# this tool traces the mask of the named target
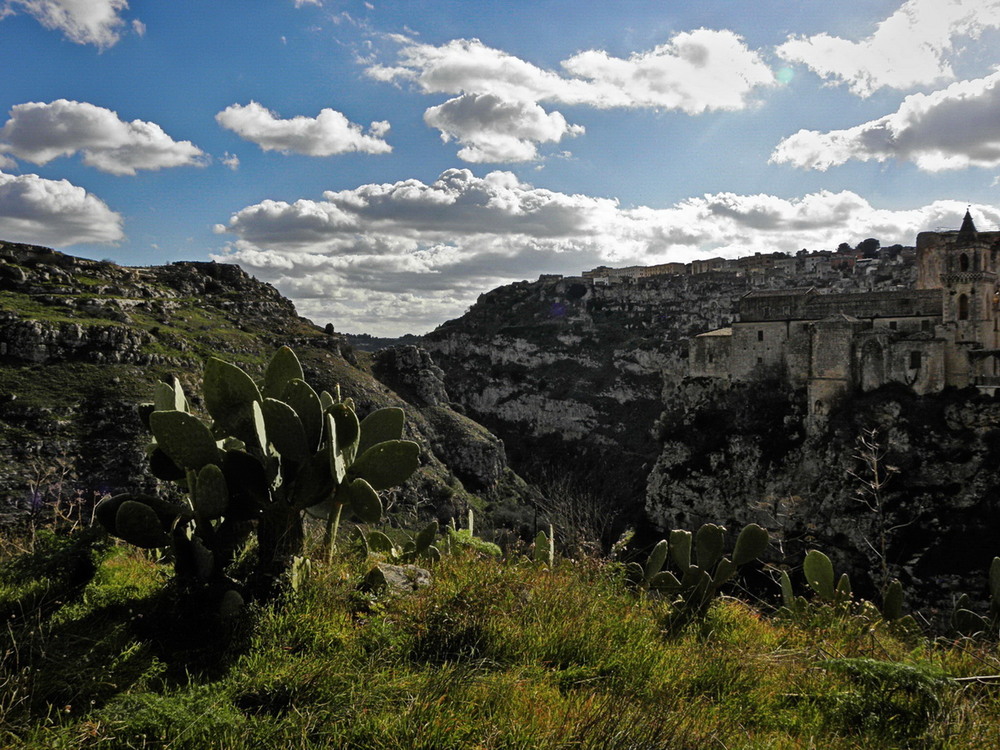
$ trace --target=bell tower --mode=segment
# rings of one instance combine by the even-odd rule
[[[995,324],[997,316],[997,286],[996,251],[991,248],[991,243],[976,230],[971,214],[967,211],[962,225],[953,242],[942,246],[940,283],[943,291],[943,324],[955,326],[956,343],[967,343],[991,349],[997,348],[997,333]]]

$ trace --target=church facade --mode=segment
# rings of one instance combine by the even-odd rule
[[[824,295],[813,288],[758,291],[748,293],[740,300],[738,321],[727,327],[693,337],[689,350],[689,375],[747,380],[778,370],[795,386],[807,388],[810,416],[823,417],[833,400],[849,390],[871,390],[889,382],[902,382],[921,394],[936,392],[947,386],[976,386],[993,393],[1000,385],[1000,232],[978,232],[968,212],[960,230],[948,232],[921,232],[916,239],[917,284],[912,290]]]

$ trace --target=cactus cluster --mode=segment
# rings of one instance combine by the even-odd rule
[[[440,529],[437,520],[430,522],[415,535],[399,545],[393,542],[385,533],[375,530],[365,533],[359,526],[355,531],[362,553],[367,557],[373,554],[384,555],[392,564],[407,564],[422,560],[433,562],[440,560],[441,552],[435,544]]]
[[[180,503],[146,495],[120,495],[103,500],[94,511],[99,521],[111,534],[143,548],[172,548],[176,576],[183,589],[212,589],[230,609],[239,597],[238,587],[225,573],[237,550],[256,532],[258,545],[257,580],[264,583],[275,580],[303,550],[302,511],[324,516],[345,506],[364,522],[378,521],[383,510],[378,491],[403,483],[418,466],[419,445],[401,438],[404,416],[398,408],[380,409],[359,422],[351,400],[316,392],[305,382],[299,361],[292,350],[284,346],[273,355],[260,386],[241,368],[213,357],[204,369],[203,402],[211,420],[208,424],[191,412],[184,391],[177,380],[157,384],[152,402],[139,410],[154,439],[149,449],[151,472],[160,479],[175,482],[185,494]]]
[[[829,557],[820,551],[814,549],[808,551],[803,562],[803,570],[808,585],[823,601],[838,606],[843,606],[852,601],[853,593],[849,576],[844,572],[838,579],[835,574],[832,562]]]
[[[965,635],[970,635],[990,633],[996,637],[1000,623],[1000,557],[994,557],[989,570],[988,579],[990,595],[990,602],[987,614],[980,614],[973,611],[970,597],[966,594],[962,594],[956,603],[955,610],[952,616],[952,627],[958,632]]]
[[[803,562],[803,572],[808,586],[813,592],[817,601],[846,612],[854,602],[852,588],[849,576],[845,572],[837,579],[831,559],[819,550],[813,549],[807,552]],[[809,603],[806,598],[795,594],[788,570],[782,570],[780,576],[780,587],[785,611],[790,614],[803,614],[809,609]]]
[[[470,550],[487,557],[500,558],[503,552],[498,545],[475,536],[475,523],[474,512],[470,507],[467,518],[467,527],[463,529],[458,528],[454,517],[445,529],[445,533],[443,541],[443,549],[449,554],[456,548],[462,548]]]
[[[627,577],[637,587],[651,591],[663,593],[673,597],[675,620],[679,623],[704,613],[722,585],[731,579],[739,567],[759,558],[767,548],[769,536],[766,530],[757,524],[749,524],[739,533],[731,557],[723,556],[725,529],[715,524],[705,524],[694,534],[686,530],[674,529],[668,539],[658,541],[644,565],[634,562],[627,564]],[[680,572],[680,577],[664,568],[669,559]]]
[[[829,557],[820,551],[814,549],[808,551],[803,562],[803,571],[807,584],[819,601],[844,612],[859,611],[881,617],[886,621],[915,626],[913,618],[902,613],[904,596],[902,584],[894,578],[884,590],[881,611],[869,601],[855,601],[849,576],[845,572],[838,578]],[[780,584],[784,609],[789,614],[804,614],[810,603],[803,597],[795,595],[788,570],[781,570]]]

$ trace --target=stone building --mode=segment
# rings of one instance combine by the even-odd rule
[[[916,289],[824,295],[813,288],[751,291],[740,300],[738,321],[728,327],[693,337],[689,351],[689,374],[743,381],[776,370],[807,392],[810,416],[822,417],[836,397],[853,389],[870,390],[892,381],[906,384],[920,394],[936,392],[947,386],[976,386],[993,393],[1000,385],[1000,287],[1000,231],[978,232],[968,211],[959,231],[919,233],[916,244],[917,276]]]

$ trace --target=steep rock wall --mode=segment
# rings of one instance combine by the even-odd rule
[[[660,529],[693,528],[708,520],[736,528],[752,521],[767,526],[775,540],[772,561],[798,567],[807,548],[821,548],[870,595],[882,584],[881,542],[884,534],[888,572],[903,581],[913,599],[947,610],[955,591],[977,591],[993,556],[1000,553],[995,529],[1000,528],[1000,402],[972,389],[919,397],[901,385],[844,398],[823,429],[806,434],[801,396],[773,382],[749,383],[725,390],[710,380],[689,380],[671,389],[671,406],[657,424],[662,449],[647,482],[646,514]],[[872,455],[857,440],[874,429],[881,471],[892,474],[882,493],[882,516],[870,490],[872,474],[863,457]]]
[[[596,290],[581,279],[514,284],[482,295],[468,315],[431,333],[423,342],[443,372],[450,398],[503,439],[508,456],[519,469],[540,474],[549,472],[568,473],[595,491],[608,494],[610,504],[636,504],[641,498],[644,476],[654,457],[648,431],[658,410],[663,371],[681,369],[683,348],[677,335],[669,342],[657,308],[658,291],[644,288],[638,296],[624,295],[618,289]]]
[[[687,338],[732,322],[738,299],[751,288],[750,281],[731,272],[695,275],[654,277],[636,283],[600,287],[580,278],[543,279],[501,287],[482,296],[464,317],[446,324],[425,337],[423,343],[440,367],[451,399],[504,440],[509,458],[517,469],[536,474],[550,472],[570,475],[589,490],[604,496],[610,507],[641,511],[647,476],[660,450],[650,432],[662,408],[663,383],[676,383],[687,374]],[[784,277],[771,280],[773,284],[801,285],[802,279]]]

